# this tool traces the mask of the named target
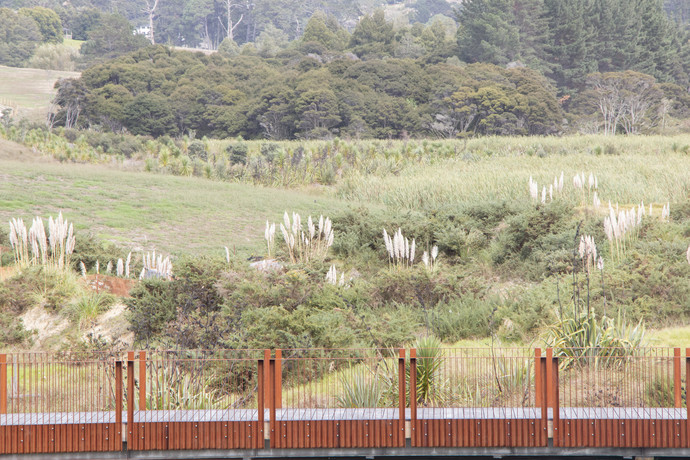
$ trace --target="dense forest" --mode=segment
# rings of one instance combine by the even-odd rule
[[[471,0],[452,4],[442,0],[420,0],[406,5],[316,0],[308,2],[184,2],[165,0],[51,4],[51,9],[16,0],[0,10],[0,22],[13,24],[15,38],[0,46],[0,62],[14,66],[33,61],[31,39],[40,49],[62,38],[54,36],[56,20],[76,38],[83,39],[77,66],[85,69],[82,79],[58,82],[57,109],[48,125],[102,129],[151,136],[193,134],[203,136],[283,139],[345,137],[399,138],[428,136],[445,137],[496,134],[524,135],[572,132],[636,133],[684,130],[690,82],[690,39],[687,2],[670,0]],[[190,54],[152,43],[198,46],[218,50],[212,55]],[[147,24],[147,36],[133,33],[133,24]]]

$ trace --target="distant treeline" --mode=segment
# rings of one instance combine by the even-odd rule
[[[462,67],[442,63],[424,66],[411,59],[368,60],[338,59],[324,65],[313,57],[297,56],[293,59],[269,60],[254,56],[237,56],[229,59],[218,54],[209,56],[178,51],[156,45],[84,71],[81,80],[64,80],[59,85],[58,101],[62,107],[57,122],[73,126],[98,126],[117,131],[124,128],[135,134],[176,135],[194,132],[199,136],[289,139],[294,138],[322,138],[340,134],[352,137],[373,137],[378,138],[427,135],[432,132],[449,138],[463,132],[487,134],[551,134],[559,131],[563,118],[554,88],[538,72],[525,68],[505,69],[489,64],[475,64]]]
[[[227,36],[214,56],[184,54],[160,47],[143,46],[132,42],[130,30],[122,32],[122,49],[119,53],[115,29],[81,47],[96,58],[128,53],[88,69],[81,80],[60,82],[57,103],[60,109],[53,122],[70,127],[92,127],[150,135],[198,134],[218,137],[319,138],[343,135],[351,137],[460,136],[468,134],[550,134],[574,130],[634,133],[665,130],[685,115],[690,84],[690,36],[680,22],[687,10],[682,3],[646,0],[468,0],[455,10],[455,19],[437,14],[426,24],[401,25],[388,20],[382,10],[363,16],[350,31],[337,17],[317,10],[306,23],[299,37],[291,41],[281,28],[266,27],[255,41],[241,45]]]

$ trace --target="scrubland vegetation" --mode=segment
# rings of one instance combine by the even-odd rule
[[[622,137],[586,136],[565,138],[489,138],[460,141],[417,141],[207,142],[207,148],[229,161],[228,146],[245,145],[246,163],[238,163],[235,177],[189,178],[114,170],[101,166],[2,162],[8,188],[20,185],[27,191],[0,212],[4,218],[33,219],[24,209],[43,209],[43,217],[62,209],[65,217],[77,224],[70,273],[64,276],[39,266],[16,272],[1,283],[0,298],[5,326],[4,346],[27,346],[31,339],[15,318],[36,302],[67,315],[76,325],[89,323],[102,303],[82,293],[80,262],[88,274],[124,275],[124,262],[132,251],[129,278],[139,278],[147,251],[158,249],[172,256],[172,278],[153,276],[136,282],[126,300],[129,321],[139,346],[198,348],[235,347],[388,347],[408,344],[421,334],[433,334],[446,343],[485,338],[504,343],[616,344],[622,347],[656,343],[645,330],[686,323],[690,314],[687,252],[690,241],[688,137]],[[308,172],[335,163],[344,158],[331,183],[323,183]],[[4,268],[15,263],[6,232],[0,238]],[[140,182],[156,190],[152,193],[141,191],[134,214],[132,194]],[[626,236],[620,240],[606,228],[611,218]],[[266,151],[287,157],[283,163],[268,163]],[[291,175],[302,179],[286,185],[271,178]],[[76,203],[72,212],[64,205],[68,196]],[[264,166],[253,175],[248,170],[252,163]],[[530,189],[530,180],[538,189],[536,200]],[[625,225],[634,208],[634,225]],[[272,257],[258,267],[251,263],[268,257]],[[264,186],[288,185],[293,191]],[[59,183],[64,192],[49,193]],[[293,161],[296,151],[302,151],[300,161]],[[599,337],[600,342],[588,343],[588,337]]]

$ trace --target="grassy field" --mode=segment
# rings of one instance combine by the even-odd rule
[[[19,116],[34,121],[41,121],[47,112],[50,101],[54,94],[54,84],[60,78],[74,78],[79,76],[79,72],[70,72],[22,68],[16,68],[0,66],[0,104],[13,106],[17,108]]]
[[[84,42],[83,40],[67,39],[65,39],[62,43],[66,45],[77,49],[78,50]]]
[[[355,173],[338,185],[338,196],[350,200],[366,202],[379,202],[389,206],[405,208],[426,208],[441,207],[452,202],[469,203],[479,200],[510,200],[522,197],[529,199],[527,184],[530,176],[539,183],[539,191],[553,183],[555,177],[564,172],[564,191],[561,197],[576,203],[583,200],[582,194],[574,189],[572,179],[575,174],[584,172],[586,178],[591,173],[597,176],[599,188],[598,195],[602,202],[637,203],[643,200],[647,203],[662,203],[678,201],[686,197],[690,188],[690,156],[686,152],[690,137],[621,137],[614,140],[601,136],[573,136],[564,138],[491,138],[471,140],[466,147],[466,153],[430,164],[416,164],[403,168],[398,174],[381,177],[369,174]],[[609,148],[616,154],[605,154],[608,145],[614,145]],[[587,203],[591,205],[591,196],[584,195]]]
[[[285,210],[315,215],[346,206],[344,201],[327,197],[315,191],[289,191],[213,181],[197,178],[185,178],[114,170],[101,166],[48,163],[32,163],[3,160],[0,154],[0,221],[6,222],[13,217],[21,217],[28,221],[35,215],[49,216],[62,211],[65,217],[76,224],[77,230],[90,232],[127,248],[155,249],[173,253],[223,253],[223,245],[248,254],[262,251],[265,220],[280,221]]]
[[[517,138],[493,138],[473,140],[465,145],[467,151],[446,159],[437,159],[459,143],[429,142],[420,144],[427,152],[427,161],[408,161],[395,173],[384,175],[379,171],[353,170],[333,186],[286,190],[212,180],[116,170],[105,166],[32,162],[33,152],[8,141],[0,145],[0,197],[0,220],[18,216],[28,218],[36,214],[47,215],[62,210],[78,227],[127,247],[154,248],[175,253],[211,253],[228,246],[247,253],[262,250],[263,228],[266,219],[279,222],[285,210],[309,214],[329,213],[347,206],[371,206],[403,211],[407,209],[428,209],[493,200],[530,200],[527,181],[531,175],[541,186],[553,183],[554,176],[564,173],[564,190],[553,199],[591,205],[591,194],[575,190],[572,181],[573,175],[582,172],[597,175],[603,213],[609,200],[615,204],[654,203],[656,213],[664,203],[684,201],[690,189],[690,155],[684,153],[690,137],[619,137],[614,148],[605,146],[613,140],[597,136],[575,136],[556,140],[552,138],[521,139]],[[403,144],[391,143],[391,156]],[[12,158],[28,158],[29,162],[12,162]],[[607,149],[616,154],[602,154]]]

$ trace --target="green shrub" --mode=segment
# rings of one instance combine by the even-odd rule
[[[29,346],[31,343],[32,332],[26,330],[21,321],[13,314],[6,312],[0,312],[0,349],[10,346],[16,346],[20,347]]]
[[[429,313],[429,323],[434,335],[443,341],[452,343],[468,337],[484,337],[490,334],[490,318],[495,307],[489,302],[471,297],[464,297],[438,303]]]
[[[549,275],[566,272],[572,267],[572,244],[577,225],[572,221],[572,209],[561,203],[555,202],[548,205],[542,205],[528,208],[506,220],[506,226],[493,243],[491,250],[493,263],[497,265],[504,265],[507,272],[519,273],[523,278],[538,281]]]
[[[134,332],[136,340],[148,342],[158,333],[162,331],[166,324],[176,318],[177,303],[173,286],[171,282],[151,279],[140,281],[130,292],[130,297],[124,300],[128,310],[127,318],[130,324],[130,329]]]
[[[229,144],[226,148],[226,152],[229,157],[229,161],[234,165],[239,164],[243,165],[247,163],[248,153],[249,149],[247,144],[243,142],[233,143]]]
[[[208,154],[206,149],[206,145],[202,141],[198,140],[193,140],[187,147],[189,157],[193,159],[199,159],[205,162],[207,160]]]
[[[361,319],[356,323],[359,335],[368,346],[379,348],[385,348],[402,347],[413,340],[415,335],[425,323],[423,310],[417,307],[402,304],[392,303],[387,305],[374,308],[363,309],[358,313],[354,313]]]
[[[301,306],[292,311],[288,311],[281,307],[276,306],[266,308],[247,310],[243,313],[241,321],[245,344],[251,348],[264,348],[268,347],[285,348],[348,348],[360,345],[356,331],[352,327],[352,318],[347,311],[311,309]]]
[[[85,234],[79,233],[76,239],[75,248],[71,258],[72,271],[80,272],[80,263],[83,262],[88,272],[95,271],[95,265],[98,260],[101,273],[104,273],[108,262],[112,261],[114,267],[119,258],[126,260],[128,252],[113,244],[99,239],[91,234]],[[133,275],[137,273],[132,265],[129,272]]]

